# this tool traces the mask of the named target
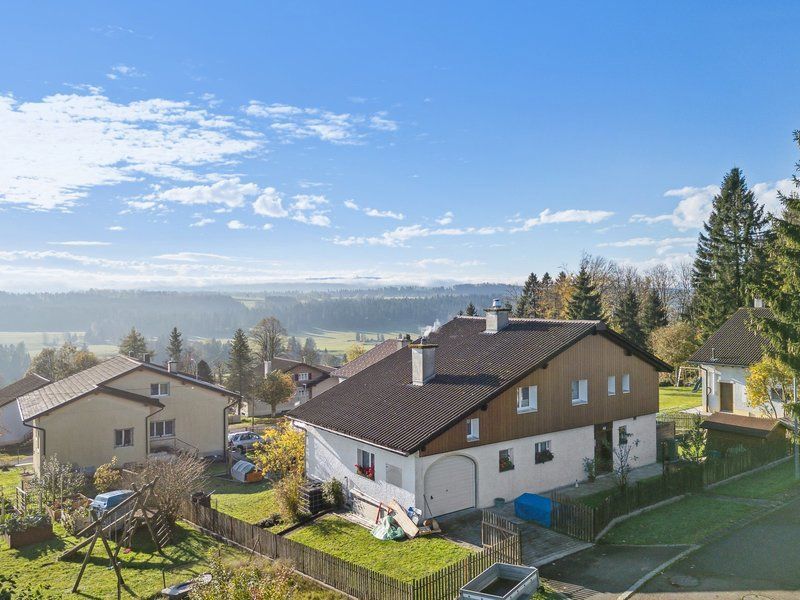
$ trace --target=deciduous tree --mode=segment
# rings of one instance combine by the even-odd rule
[[[289,400],[295,392],[295,386],[291,375],[275,370],[269,373],[256,384],[254,391],[254,396],[260,400],[270,405],[272,410],[272,416],[276,416],[277,406]]]
[[[676,382],[678,369],[700,345],[697,337],[697,333],[693,325],[685,321],[677,321],[653,331],[650,337],[650,344],[654,354],[675,367],[676,371],[674,375]]]
[[[354,343],[347,349],[345,357],[347,362],[354,360],[362,355],[366,353],[367,349],[363,344],[358,343]]]
[[[277,318],[271,316],[261,320],[256,326],[251,329],[250,335],[253,342],[255,355],[260,362],[272,361],[279,354],[285,349],[285,339],[286,331]]]
[[[751,366],[746,381],[747,401],[748,405],[762,412],[766,417],[777,418],[781,416],[778,411],[775,402],[781,402],[788,412],[792,412],[795,402],[793,394],[793,373],[791,369],[771,356],[764,356],[761,361]]]

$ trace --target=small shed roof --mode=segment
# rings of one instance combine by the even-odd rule
[[[783,423],[776,419],[747,416],[728,413],[717,412],[706,418],[701,424],[705,429],[739,434],[753,437],[766,438],[777,427]]]

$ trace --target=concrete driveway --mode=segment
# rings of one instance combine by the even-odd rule
[[[719,600],[784,600],[800,598],[800,502],[798,498],[782,508],[721,537],[679,561],[649,582],[634,597],[646,600],[663,600],[679,596],[692,600],[710,599]]]

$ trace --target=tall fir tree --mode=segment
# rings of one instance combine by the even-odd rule
[[[642,303],[640,322],[645,341],[649,343],[649,336],[655,330],[668,324],[668,316],[666,308],[657,289],[651,286],[648,290]]]
[[[253,358],[246,334],[240,327],[236,331],[230,345],[228,365],[228,387],[244,396],[248,395],[251,389],[252,377]],[[237,407],[241,409],[242,400],[240,399]]]
[[[528,317],[537,317],[540,310],[540,284],[537,274],[532,272],[528,277],[518,298],[517,299],[514,311],[514,316],[521,318]]]
[[[312,365],[319,362],[319,353],[315,342],[313,338],[307,337],[304,343],[301,356],[302,362]]]
[[[201,380],[210,383],[214,383],[214,376],[211,368],[206,361],[201,359],[197,364],[197,369],[196,374],[197,378]]]
[[[469,302],[465,310],[465,315],[468,316],[476,316],[477,312],[477,310],[475,306],[472,302]]]
[[[176,326],[171,331],[167,348],[168,359],[177,363],[180,365],[183,357],[183,344],[182,335]]]
[[[628,286],[624,291],[614,311],[614,322],[619,332],[632,342],[640,346],[644,346],[644,336],[639,322],[640,304],[637,294],[632,286]]]
[[[572,291],[566,306],[566,315],[568,319],[577,320],[587,320],[604,319],[603,314],[600,294],[591,279],[590,274],[586,265],[582,264],[578,274],[575,278],[572,287]]]
[[[783,206],[782,217],[773,219],[773,228],[774,238],[770,245],[768,257],[771,268],[758,291],[765,300],[772,315],[757,313],[755,325],[768,341],[767,353],[800,376],[800,266],[800,192],[800,178],[795,174],[792,179],[794,189],[787,195],[779,192],[779,197]],[[800,147],[800,131],[794,131],[794,140]],[[796,172],[800,172],[800,161],[796,165]]]
[[[132,327],[129,333],[124,336],[120,342],[119,347],[119,353],[126,356],[130,356],[140,360],[144,357],[144,355],[152,354],[152,351],[148,349],[146,340],[142,334]]]
[[[713,198],[712,211],[699,237],[693,272],[695,290],[693,311],[703,339],[717,330],[738,308],[749,305],[755,289],[761,286],[766,268],[765,250],[769,240],[768,219],[752,191],[748,189],[744,176],[739,168],[733,168],[723,179],[719,193]]]

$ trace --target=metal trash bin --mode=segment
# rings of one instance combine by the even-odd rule
[[[460,589],[460,600],[517,600],[528,598],[539,589],[539,577],[538,570],[534,567],[517,566],[505,563],[495,563]]]

